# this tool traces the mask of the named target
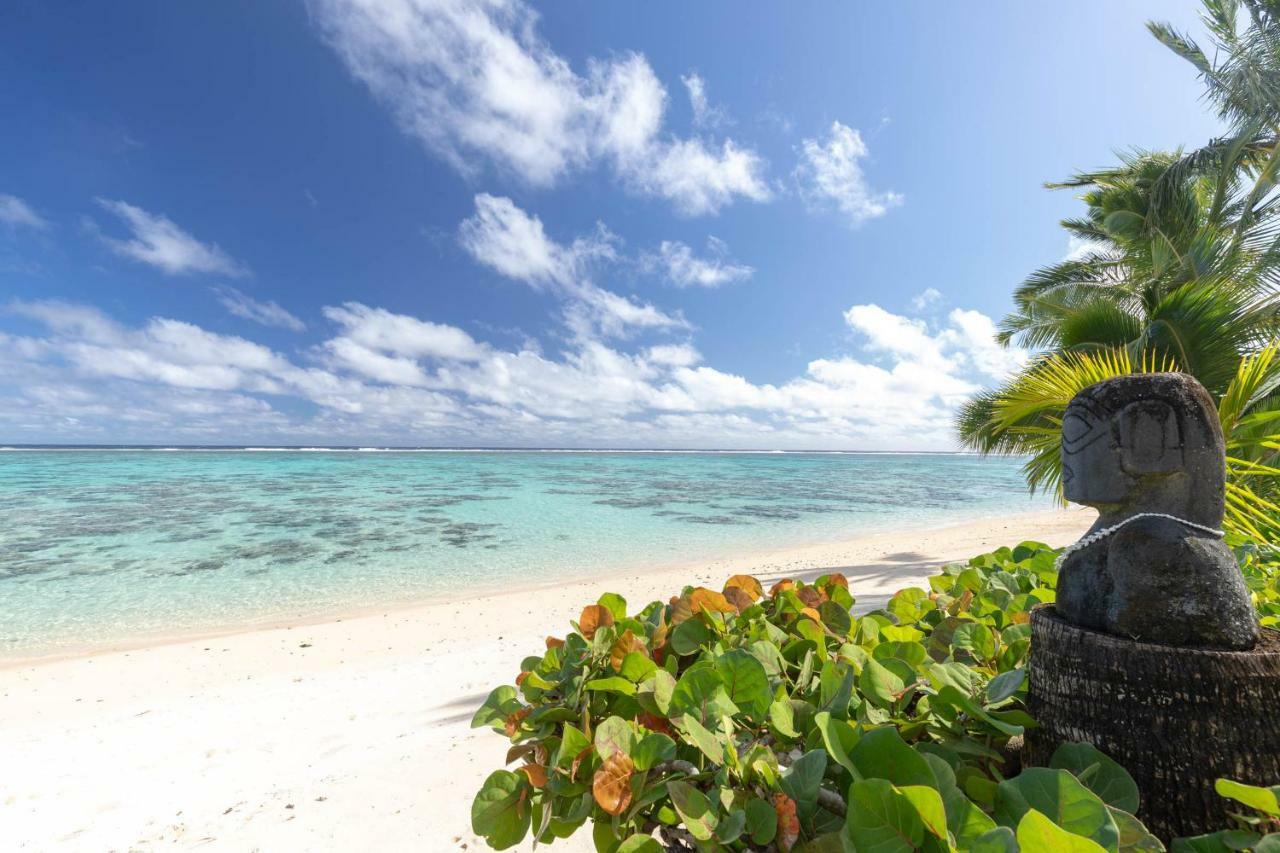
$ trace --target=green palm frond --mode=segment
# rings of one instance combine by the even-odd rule
[[[1028,456],[1022,471],[1032,492],[1049,492],[1061,499],[1060,431],[1063,415],[1071,399],[1084,388],[1109,378],[1128,374],[1177,370],[1179,364],[1167,355],[1152,351],[1134,354],[1125,348],[1083,353],[1070,352],[1046,354],[1001,388],[984,394],[980,405],[971,404],[956,426],[970,447],[988,452],[1016,453]],[[1280,392],[1280,343],[1273,344],[1240,361],[1236,374],[1220,399],[1219,412],[1227,447],[1227,469],[1225,526],[1229,530],[1257,541],[1280,542]]]

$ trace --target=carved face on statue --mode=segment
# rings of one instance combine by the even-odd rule
[[[1216,531],[1223,517],[1225,464],[1224,443],[1217,415],[1209,395],[1192,377],[1167,373],[1120,376],[1086,388],[1071,401],[1062,424],[1063,493],[1068,500],[1098,508],[1100,517],[1086,537],[1064,555],[1057,583],[1056,610],[1071,624],[1145,642],[1224,649],[1250,649],[1259,637],[1256,615],[1237,562]]]
[[[1127,509],[1213,515],[1217,504],[1217,519],[1221,518],[1220,499],[1204,501],[1203,495],[1221,495],[1225,464],[1223,439],[1209,394],[1193,379],[1180,374],[1145,374],[1117,378],[1086,388],[1072,400],[1063,419],[1061,451],[1064,497],[1071,501],[1096,507],[1105,512]]]

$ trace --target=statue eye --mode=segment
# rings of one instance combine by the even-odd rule
[[[1071,413],[1064,418],[1062,429],[1063,440],[1069,443],[1074,443],[1084,438],[1092,431],[1093,425],[1089,420],[1079,414]]]

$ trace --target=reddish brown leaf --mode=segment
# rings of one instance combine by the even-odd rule
[[[736,609],[726,598],[723,594],[703,587],[698,587],[690,593],[690,605],[693,613],[708,612],[735,613]]]
[[[689,597],[685,596],[673,597],[670,602],[670,623],[673,627],[690,618],[693,614],[691,603]]]
[[[545,786],[547,782],[547,775],[545,767],[538,764],[525,764],[518,768],[517,772],[523,773],[534,788],[541,788]]]
[[[790,589],[794,589],[796,585],[794,581],[790,579],[783,579],[774,584],[771,588],[769,594],[771,598],[775,598],[781,593]]]
[[[642,712],[636,716],[636,722],[645,728],[651,731],[666,734],[670,736],[674,736],[674,731],[667,719],[663,717]]]
[[[565,640],[551,636],[547,636],[545,640],[546,647],[549,649],[554,648],[559,648],[565,646]]]
[[[631,789],[630,782],[634,767],[632,760],[624,752],[614,752],[593,776],[593,795],[598,805],[607,813],[613,815],[620,815],[631,802]]]
[[[588,746],[578,753],[575,757],[571,765],[570,774],[570,780],[576,776],[582,761],[592,754],[593,750],[593,746]]]
[[[579,627],[582,635],[588,639],[593,639],[598,629],[614,625],[613,613],[601,605],[593,604],[585,606],[579,620]]]
[[[832,573],[827,576],[827,586],[839,586],[848,589],[849,584],[847,578],[841,573],[835,572],[837,573]]]
[[[631,652],[639,652],[647,655],[647,649],[643,642],[628,628],[615,642],[611,648],[610,655],[610,661],[615,671],[620,671],[626,655]]]
[[[755,600],[746,592],[742,589],[737,587],[727,587],[724,591],[725,598],[732,604],[739,613],[741,613],[749,608],[753,605]]]
[[[799,838],[800,824],[798,819],[796,803],[783,793],[775,793],[773,797],[773,803],[777,819],[777,833],[775,837],[778,848],[783,853],[788,853]]]
[[[953,601],[951,605],[948,609],[949,615],[958,615],[959,613],[967,611],[973,599],[974,595],[972,590],[967,589],[957,600]]]
[[[659,620],[651,639],[651,648],[653,649],[655,660],[660,651],[666,644],[671,625],[667,622],[665,609],[659,612]]]
[[[505,730],[509,737],[514,737],[518,731],[521,723],[531,712],[532,708],[523,708],[513,713],[506,718],[505,723]]]
[[[534,745],[530,743],[524,743],[512,746],[508,751],[505,763],[509,764],[520,758],[528,757],[534,750]]]
[[[804,604],[810,607],[817,608],[827,600],[827,596],[819,589],[813,586],[803,586],[797,590],[797,595]]]
[[[731,576],[726,582],[724,590],[727,596],[730,588],[736,588],[740,590],[750,597],[753,602],[763,596],[763,589],[759,581],[753,577],[748,575],[739,574]]]
[[[516,686],[522,686],[525,680],[530,676],[531,672],[529,671],[521,671],[517,676],[515,680]]]

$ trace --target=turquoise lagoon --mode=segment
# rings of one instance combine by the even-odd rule
[[[458,451],[53,450],[17,449],[0,452],[0,656],[15,657],[468,594],[815,541],[1047,507],[1026,495],[1017,460],[943,454]]]

